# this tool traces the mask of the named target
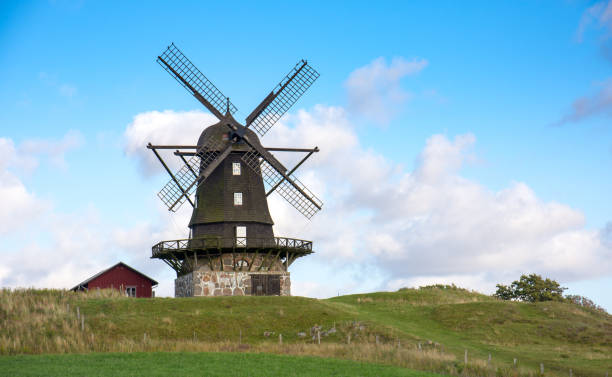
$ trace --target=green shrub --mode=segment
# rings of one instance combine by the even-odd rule
[[[563,292],[568,288],[561,287],[559,283],[548,278],[544,279],[539,275],[535,274],[525,275],[523,274],[518,281],[514,281],[509,287],[501,284],[496,284],[497,290],[495,296],[503,300],[516,300],[528,302],[557,301],[564,301]]]

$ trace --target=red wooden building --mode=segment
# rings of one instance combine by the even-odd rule
[[[101,289],[111,288],[120,290],[130,297],[155,297],[152,288],[159,284],[154,280],[122,262],[120,262],[115,265],[107,269],[102,271],[77,285],[70,290],[74,291],[91,290],[96,288]]]

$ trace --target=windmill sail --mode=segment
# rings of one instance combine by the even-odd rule
[[[322,201],[318,198],[300,181],[293,174],[286,178],[276,169],[264,159],[260,157],[259,152],[252,150],[242,156],[242,160],[252,169],[262,176],[267,187],[273,189],[302,214],[309,219],[317,213],[322,207]]]
[[[263,137],[268,131],[288,110],[314,82],[319,76],[318,72],[308,65],[306,61],[302,60],[294,67],[278,85],[246,119],[246,126],[254,128],[260,137]]]
[[[226,112],[229,105],[229,110],[232,115],[238,110],[223,94],[215,85],[210,82],[175,45],[171,44],[156,61],[167,71],[184,87],[193,95],[218,118],[221,119]]]
[[[201,173],[208,168],[211,164],[229,150],[228,148],[223,152],[224,145],[220,141],[210,138],[208,143],[198,149],[195,155],[188,159],[186,164],[183,164],[181,168],[173,175],[176,180],[172,179],[163,187],[157,195],[171,211],[176,212],[181,206],[187,198],[193,195],[198,186],[201,182],[196,183]]]

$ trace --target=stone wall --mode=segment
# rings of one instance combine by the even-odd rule
[[[280,259],[273,259],[260,254],[248,253],[234,254],[228,254],[211,259],[200,257],[197,261],[193,258],[190,263],[195,266],[194,271],[179,277],[175,280],[175,297],[212,296],[227,296],[252,295],[251,275],[276,275],[280,277],[280,296],[290,296],[291,290],[290,273],[286,271],[285,267]]]
[[[196,271],[182,276],[175,280],[175,297],[182,297],[239,296],[252,294],[251,279],[251,275],[257,274],[274,275],[280,275],[280,296],[290,296],[291,290],[290,273],[286,272],[281,273],[259,272],[221,271]]]
[[[246,272],[226,272],[204,271],[197,271],[193,273],[194,277],[193,281],[194,287],[194,296],[229,296],[250,294],[250,286],[251,280],[249,274]]]
[[[280,275],[280,296],[291,296],[291,278],[288,272],[279,273],[259,272],[219,271],[195,271],[177,278],[174,282],[174,293],[175,297],[187,297],[234,296],[250,296],[252,293],[251,288],[251,275]]]

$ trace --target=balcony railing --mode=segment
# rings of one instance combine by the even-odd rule
[[[237,249],[243,251],[246,249],[278,249],[307,254],[312,253],[312,241],[280,237],[268,238],[253,238],[245,237],[232,238],[210,237],[185,239],[160,242],[152,247],[152,256],[156,257],[173,252],[178,252],[208,250]]]

